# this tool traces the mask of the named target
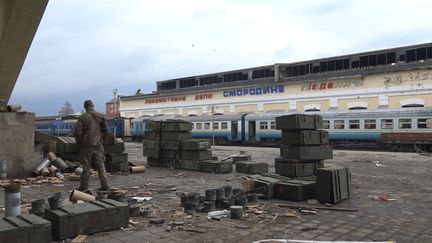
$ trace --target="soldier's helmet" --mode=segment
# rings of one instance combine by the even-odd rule
[[[95,107],[94,106],[92,101],[90,100],[86,100],[84,103],[84,108],[87,109]]]

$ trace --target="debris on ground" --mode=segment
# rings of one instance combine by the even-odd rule
[[[373,194],[368,196],[370,199],[380,201],[395,201],[398,199],[395,199],[389,198],[389,194],[385,193],[383,194]]]

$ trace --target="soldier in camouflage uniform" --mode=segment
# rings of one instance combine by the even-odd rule
[[[97,169],[101,185],[100,190],[108,190],[109,188],[107,175],[104,164],[105,159],[103,145],[103,139],[104,135],[107,131],[106,121],[103,115],[94,110],[94,106],[91,100],[85,100],[84,106],[86,113],[82,114],[79,118],[75,128],[75,136],[77,145],[80,147],[80,156],[83,169],[80,186],[78,190],[82,191],[86,191],[89,189],[90,167],[93,163],[94,167]]]

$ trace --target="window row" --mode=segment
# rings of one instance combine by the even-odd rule
[[[200,122],[198,123],[194,123],[194,130],[211,130],[211,122]],[[214,122],[213,125],[213,129],[216,130],[224,130],[228,129],[228,122]]]
[[[381,129],[393,129],[396,124],[398,129],[413,129],[413,119],[405,118],[403,119],[399,119],[395,120],[391,119],[384,119],[380,120],[380,125],[379,123]],[[364,121],[362,129],[377,129],[377,120],[373,119],[366,119]],[[361,129],[361,125],[360,120],[354,119],[356,120],[347,120],[347,129]],[[424,129],[428,128],[428,118],[418,118],[417,121],[417,129]],[[345,120],[333,120],[333,129],[345,129],[346,125]],[[323,129],[330,129],[330,120],[323,120]]]

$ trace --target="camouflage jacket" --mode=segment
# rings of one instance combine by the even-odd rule
[[[104,133],[107,133],[107,128],[106,121],[103,115],[97,112],[93,108],[80,116],[77,122],[74,133],[78,146],[82,147],[102,145],[103,141]]]

